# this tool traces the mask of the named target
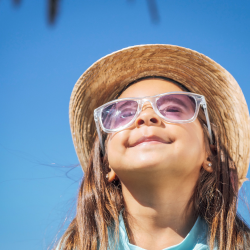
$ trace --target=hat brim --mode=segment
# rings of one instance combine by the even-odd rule
[[[71,94],[69,111],[70,125],[75,149],[83,171],[85,172],[96,132],[93,116],[94,109],[111,100],[127,85],[137,79],[148,76],[160,76],[170,78],[181,83],[192,92],[205,96],[208,106],[209,115],[214,124],[219,127],[220,133],[220,139],[237,167],[240,186],[246,177],[249,163],[250,153],[250,123],[248,107],[240,87],[232,75],[216,62],[204,55],[195,51],[182,47],[170,45],[160,45],[142,45],[130,47],[115,52],[104,57],[97,61],[83,73],[76,83]]]

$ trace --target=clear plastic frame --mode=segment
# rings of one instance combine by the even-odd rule
[[[101,130],[106,133],[111,133],[121,131],[129,127],[134,123],[141,112],[145,103],[150,103],[154,111],[164,122],[177,124],[190,123],[194,121],[197,117],[199,110],[200,106],[203,108],[207,123],[207,127],[209,134],[210,140],[210,144],[213,144],[212,134],[210,122],[208,114],[206,101],[204,96],[195,93],[179,91],[169,92],[153,96],[149,96],[138,98],[127,98],[117,99],[109,102],[101,106],[94,110],[94,118],[96,125],[98,135],[103,153],[104,153],[103,137],[102,136]],[[192,100],[194,108],[193,106],[192,116],[182,118],[178,117],[178,119],[171,118],[167,117],[162,114],[163,112],[159,110],[159,104],[160,100],[164,100],[164,98],[168,98],[171,102],[171,98],[176,97],[174,96],[178,96],[181,103],[181,98],[183,95],[183,98],[190,97],[188,98]],[[133,107],[135,112],[129,116],[132,116],[128,122],[116,128],[109,128],[106,124],[106,127],[103,122],[103,112],[110,107],[117,106],[121,103],[127,103],[124,101],[129,101],[137,106]],[[114,114],[116,115],[117,111]]]

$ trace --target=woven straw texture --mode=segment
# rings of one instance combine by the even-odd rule
[[[93,115],[94,109],[107,102],[115,98],[120,91],[129,83],[139,78],[147,76],[161,76],[173,79],[181,83],[185,86],[192,92],[205,96],[208,106],[208,110],[211,121],[221,129],[220,139],[236,164],[239,178],[239,185],[240,187],[246,178],[249,163],[250,153],[250,121],[248,108],[243,94],[238,84],[231,74],[218,64],[204,55],[195,51],[182,47],[170,45],[141,45],[139,46],[129,47],[106,56],[96,62],[82,74],[75,85],[71,95],[69,113],[71,130],[74,144],[77,155],[83,170],[86,170],[88,159],[96,133]]]

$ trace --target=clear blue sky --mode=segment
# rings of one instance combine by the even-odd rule
[[[244,0],[200,0],[156,1],[159,11],[160,21],[156,24],[151,21],[146,0],[110,0],[62,1],[58,18],[54,26],[49,26],[47,20],[47,1],[23,0],[19,8],[14,8],[11,0],[1,0],[0,5],[0,107],[1,114],[0,125],[0,157],[1,161],[0,188],[1,201],[0,210],[0,235],[1,249],[16,250],[38,250],[47,249],[59,230],[65,230],[74,213],[75,203],[82,172],[79,167],[74,168],[78,163],[71,138],[68,119],[68,107],[71,91],[77,79],[91,64],[101,57],[116,50],[132,45],[156,43],[180,45],[196,50],[208,56],[223,66],[236,78],[242,89],[249,106],[250,104],[250,0]],[[244,183],[245,195],[249,197],[250,187],[249,183]],[[240,210],[246,220],[250,221],[245,209],[240,204]],[[66,215],[68,219],[63,227],[63,225]]]

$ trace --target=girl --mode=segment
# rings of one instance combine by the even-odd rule
[[[217,249],[221,250],[238,249],[250,249],[250,229],[243,220],[236,214],[238,191],[245,180],[249,163],[250,143],[249,114],[246,102],[238,84],[226,70],[209,58],[192,50],[176,46],[166,45],[144,45],[127,48],[104,57],[91,66],[79,79],[73,90],[70,102],[70,125],[75,148],[85,174],[79,192],[76,216],[63,236],[57,249],[78,250],[112,249],[141,250],[162,250]]]

